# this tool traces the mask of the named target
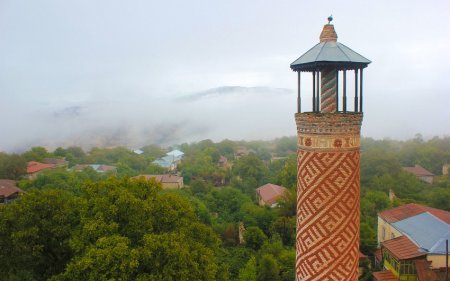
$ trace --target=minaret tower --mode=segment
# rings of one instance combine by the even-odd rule
[[[337,41],[337,36],[330,16],[320,35],[320,42],[291,64],[290,68],[298,73],[298,97],[297,112],[295,116],[298,136],[297,211],[296,256],[296,281],[358,281],[360,214],[360,131],[363,114],[363,69],[369,65],[370,61]],[[302,99],[300,90],[302,72],[312,72],[312,112],[301,112]],[[348,96],[347,78],[348,74],[354,74],[353,103]]]

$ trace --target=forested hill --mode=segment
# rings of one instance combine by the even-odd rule
[[[52,152],[40,147],[34,147],[21,155],[0,153],[0,179],[15,180],[24,193],[12,202],[0,205],[0,260],[1,280],[284,280],[294,280],[295,246],[296,172],[296,137],[285,137],[271,141],[235,141],[225,140],[217,143],[207,140],[173,147],[185,153],[183,158],[172,173],[183,177],[185,188],[173,190],[163,189],[161,183],[130,178],[144,174],[164,174],[166,169],[151,163],[172,149],[149,144],[138,154],[124,147],[100,148],[84,151],[78,147],[58,148]],[[376,247],[376,229],[377,213],[382,210],[410,202],[414,202],[450,211],[450,179],[442,174],[442,166],[450,161],[450,138],[435,138],[425,141],[420,136],[407,141],[362,139],[361,168],[361,251],[370,256]],[[289,190],[275,208],[258,206],[254,190],[267,183],[281,185]],[[65,158],[69,165],[46,170],[27,180],[27,161],[43,162],[50,158]],[[428,184],[403,171],[402,167],[420,165],[436,175],[433,184]],[[72,169],[76,164],[103,164],[117,167],[116,172],[98,173],[92,168],[76,171]],[[390,200],[388,194],[391,189],[395,194],[395,199]],[[360,279],[370,281],[370,271]],[[245,230],[240,238],[238,229],[243,226]]]

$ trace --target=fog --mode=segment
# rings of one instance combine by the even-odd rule
[[[209,139],[219,141],[226,138],[237,140],[267,139],[295,135],[296,77],[288,65],[317,43],[320,32],[329,14],[333,14],[338,40],[373,61],[364,72],[364,117],[362,133],[366,137],[405,139],[420,133],[426,137],[450,135],[450,94],[450,24],[450,3],[446,1],[378,1],[371,3],[360,1],[306,3],[301,1],[163,1],[58,1],[0,0],[0,117],[0,151],[20,151],[39,145],[52,149],[61,146],[77,145],[85,148],[122,145],[133,148],[152,143],[165,145]],[[302,89],[305,111],[310,109],[310,77],[304,73]]]

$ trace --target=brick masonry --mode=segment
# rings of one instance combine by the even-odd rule
[[[296,118],[298,137],[298,170],[297,227],[296,246],[297,250],[296,265],[296,281],[325,281],[329,280],[342,281],[356,281],[358,277],[359,243],[359,226],[360,160],[360,131],[362,119],[362,113],[297,113]]]

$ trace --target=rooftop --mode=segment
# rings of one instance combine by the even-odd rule
[[[133,178],[133,179],[137,179],[142,177],[146,179],[146,180],[155,179],[155,181],[162,183],[177,183],[183,178],[178,176],[168,174],[156,175],[150,175],[146,174],[148,175],[141,175],[134,177]]]
[[[430,172],[421,166],[420,165],[416,165],[413,167],[403,167],[403,170],[412,174],[413,174],[418,177],[429,176],[434,176],[434,174]]]
[[[450,240],[450,225],[428,212],[426,212],[397,222],[392,224],[395,228],[408,236],[421,250],[429,253],[440,254],[445,254],[445,240]]]
[[[413,259],[419,257],[426,256],[427,253],[419,251],[418,247],[406,236],[401,236],[396,238],[385,241],[381,243],[382,247],[386,249],[395,257],[399,260],[404,260]]]
[[[30,174],[38,172],[42,170],[54,168],[55,166],[55,164],[47,164],[34,161],[31,161],[27,163],[27,173]]]
[[[379,213],[379,217],[380,217],[388,223],[392,223],[403,220],[410,217],[423,213],[428,212],[433,215],[450,225],[450,212],[429,207],[413,203],[410,203],[399,207],[384,211]]]
[[[98,164],[76,164],[72,169],[76,171],[81,171],[88,167],[91,167],[94,171],[102,173],[105,172],[111,171],[115,172],[117,168],[114,166]]]
[[[176,149],[174,150],[173,150],[165,154],[167,155],[175,157],[180,157],[184,155],[185,154],[181,151]]]
[[[387,270],[387,271],[374,272],[373,275],[376,281],[399,281],[399,280],[391,271]]]
[[[285,193],[287,189],[284,187],[269,183],[268,183],[256,189],[256,191],[260,196],[264,202],[271,205],[277,202],[277,199]]]
[[[23,193],[23,191],[19,188],[16,186],[16,182],[13,180],[4,179],[0,179],[0,197],[4,197],[7,198],[16,193]]]
[[[295,71],[314,71],[325,66],[333,66],[339,70],[348,69],[356,69],[365,68],[371,61],[351,49],[343,44],[337,42],[337,35],[332,24],[328,23],[324,27],[320,36],[320,42],[310,49],[291,64],[291,69]]]

